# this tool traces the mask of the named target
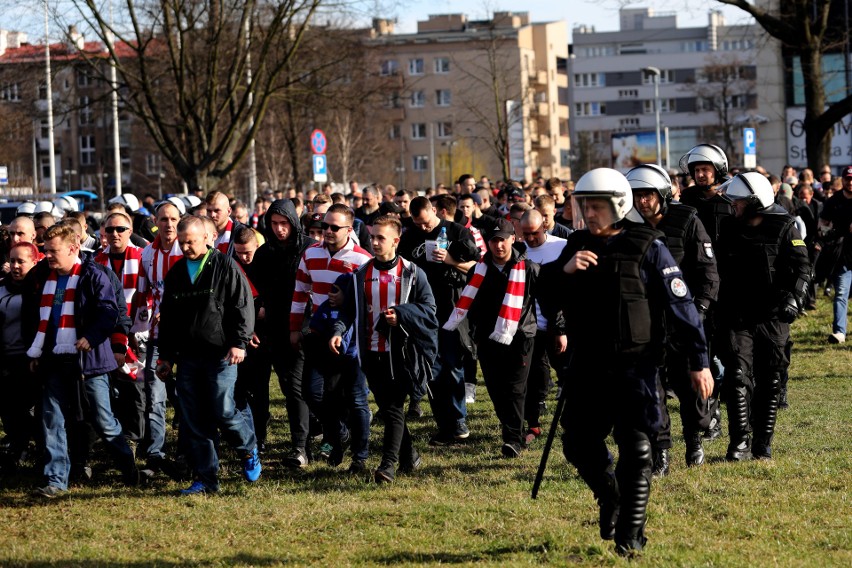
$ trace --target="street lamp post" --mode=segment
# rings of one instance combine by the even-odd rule
[[[653,76],[654,84],[654,101],[656,128],[656,139],[657,165],[662,167],[661,127],[660,110],[659,86],[661,74],[661,70],[656,67],[645,67],[640,70],[647,76]]]
[[[454,183],[453,170],[453,148],[457,143],[455,140],[451,141],[443,142],[442,145],[448,147],[448,151],[449,179],[450,183]]]

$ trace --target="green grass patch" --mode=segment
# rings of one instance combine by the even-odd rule
[[[647,529],[649,545],[640,557],[630,562],[615,555],[611,544],[598,539],[597,510],[591,494],[562,456],[557,442],[538,500],[528,497],[541,452],[541,441],[515,461],[499,457],[499,427],[483,385],[478,388],[478,401],[470,407],[471,441],[455,448],[431,448],[426,444],[433,427],[427,403],[426,416],[411,426],[425,466],[413,475],[399,475],[393,486],[380,486],[343,474],[346,464],[336,470],[318,462],[298,473],[280,465],[288,437],[283,400],[273,377],[273,421],[262,480],[252,486],[241,480],[239,461],[225,451],[222,493],[213,497],[177,498],[180,485],[159,477],[146,489],[126,489],[106,462],[95,463],[95,483],[73,487],[66,498],[47,503],[28,496],[36,481],[25,475],[0,477],[0,566],[51,567],[80,566],[410,566],[414,565],[707,566],[852,566],[852,509],[850,503],[852,416],[852,346],[827,345],[831,304],[823,299],[818,310],[794,324],[795,349],[789,388],[791,408],[780,413],[772,461],[731,464],[724,462],[727,436],[705,445],[708,463],[703,468],[685,469],[676,402],[670,401],[675,442],[670,476],[653,484]],[[371,434],[371,467],[377,467],[382,428],[377,425]]]

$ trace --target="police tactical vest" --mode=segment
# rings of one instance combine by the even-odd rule
[[[681,202],[697,209],[697,215],[707,231],[714,246],[718,243],[722,220],[733,215],[733,210],[731,202],[725,197],[721,195],[715,195],[708,200],[699,194],[698,190],[690,191],[691,188],[687,188],[682,195]]]
[[[654,240],[662,236],[660,232],[645,226],[632,226],[615,237],[605,241],[595,237],[585,230],[574,232],[569,239],[569,243],[574,242],[573,250],[590,250],[598,255],[598,265],[575,273],[571,278],[571,301],[577,303],[570,308],[577,315],[567,318],[575,339],[582,344],[589,342],[596,353],[609,353],[620,356],[644,354],[653,338],[651,312],[645,284],[641,277],[641,266],[647,252]]]
[[[696,209],[690,206],[678,203],[670,203],[665,214],[657,226],[657,230],[661,231],[665,234],[666,244],[674,259],[677,264],[681,266],[685,253],[685,247],[687,235],[691,226],[694,222],[697,213]]]

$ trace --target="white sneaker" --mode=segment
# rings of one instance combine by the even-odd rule
[[[469,383],[465,383],[465,400],[466,404],[470,404],[475,403],[476,397],[476,385]]]
[[[828,339],[829,343],[833,343],[840,344],[844,343],[846,339],[846,335],[839,332],[835,332],[830,335]]]

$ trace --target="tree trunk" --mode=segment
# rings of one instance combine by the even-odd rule
[[[806,154],[808,167],[815,171],[824,164],[830,163],[830,157],[832,125],[825,125],[815,120],[825,112],[826,103],[824,86],[822,80],[822,55],[817,45],[817,49],[809,49],[801,51],[801,65],[806,104],[805,111],[804,127],[806,142]]]

